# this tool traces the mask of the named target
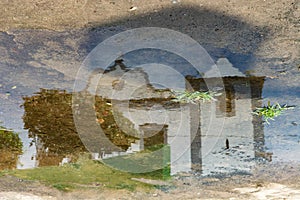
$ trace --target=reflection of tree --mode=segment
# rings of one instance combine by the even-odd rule
[[[57,165],[65,155],[72,154],[84,151],[86,150],[76,132],[72,117],[71,100],[72,96],[64,91],[40,89],[42,90],[34,96],[30,97],[24,97],[24,107],[25,113],[23,117],[25,129],[29,129],[29,136],[35,139],[37,150],[37,157],[40,166]]]
[[[128,119],[123,116],[122,113],[118,112],[115,107],[113,111],[112,108],[110,101],[106,99],[101,98],[97,96],[95,99],[95,108],[97,116],[97,119],[101,126],[101,127],[106,135],[115,145],[120,147],[125,150],[129,147],[131,143],[133,143],[136,138],[132,136],[128,135],[124,132],[130,133],[132,135],[137,135],[137,133],[135,129],[134,128],[134,124]],[[120,127],[125,128],[126,128],[125,132],[124,131],[120,129]],[[118,118],[118,124],[116,123],[115,118]]]
[[[68,94],[64,91],[52,90],[48,90],[42,89],[37,95],[30,97],[25,97],[24,107],[25,113],[23,117],[25,129],[28,129],[30,136],[34,138],[37,136],[45,148],[48,148],[48,151],[52,153],[63,154],[67,154],[82,151],[85,149],[76,133],[76,130],[73,122],[71,104],[71,94]]]
[[[86,150],[77,133],[73,119],[71,101],[72,103],[72,94],[65,91],[40,89],[42,90],[34,96],[30,97],[24,97],[24,107],[25,113],[23,117],[25,129],[29,129],[29,136],[35,139],[36,145],[37,145],[39,165],[41,166],[58,164],[65,155],[75,155]],[[134,137],[126,135],[123,131],[120,130],[114,119],[109,101],[96,96],[95,99],[95,109],[97,116],[96,121],[100,124],[106,135],[115,145],[125,149],[127,149],[131,142],[134,142]],[[124,117],[123,118],[124,123],[129,124],[129,120]]]
[[[18,157],[22,152],[22,144],[21,140],[17,134],[4,128],[5,127],[0,127],[0,170],[7,169],[11,169],[15,168],[17,163]]]

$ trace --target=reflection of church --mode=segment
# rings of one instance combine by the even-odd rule
[[[145,144],[149,143],[155,134],[160,131],[160,136],[157,136],[157,141],[170,145],[170,152],[171,174],[183,171],[189,171],[192,169],[199,171],[205,175],[216,173],[242,171],[248,171],[255,163],[255,158],[263,152],[264,139],[261,120],[252,116],[252,111],[255,107],[259,106],[264,79],[263,77],[247,77],[232,66],[227,59],[223,58],[218,60],[217,64],[222,76],[223,84],[215,86],[221,89],[223,94],[219,97],[217,101],[201,103],[198,105],[184,105],[168,104],[164,99],[168,96],[168,92],[161,90],[156,90],[151,84],[152,77],[143,69],[125,70],[116,64],[114,69],[107,72],[100,80],[97,94],[105,98],[112,99],[113,108],[131,121],[134,125],[135,129],[139,131],[140,139],[130,147],[130,150],[138,151],[144,149]],[[203,75],[204,78],[187,78],[188,83],[184,80],[177,79],[176,84],[176,88],[188,89],[191,87],[195,90],[207,90],[207,83],[214,83],[217,79],[214,75],[214,68]],[[121,125],[121,129],[126,129],[126,127]],[[143,107],[141,101],[145,102]],[[118,119],[115,120],[119,126]],[[170,80],[174,80],[171,76]]]
[[[203,174],[208,174],[228,172],[233,173],[237,171],[249,171],[255,164],[255,158],[259,155],[263,155],[263,149],[264,141],[262,121],[258,117],[254,117],[252,113],[253,109],[260,106],[260,101],[264,79],[263,77],[247,77],[233,68],[229,62],[225,59],[219,60],[223,64],[219,66],[221,73],[225,91],[223,97],[217,101],[209,103],[200,103],[200,126],[199,133],[200,137],[198,146],[194,147],[192,142],[192,163],[199,163]],[[203,79],[190,79],[189,81],[192,85],[193,89],[198,90],[205,89],[205,84]],[[205,81],[214,81],[214,76],[207,74]],[[226,71],[231,71],[227,75]]]

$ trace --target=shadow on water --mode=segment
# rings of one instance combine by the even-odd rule
[[[89,24],[88,27],[89,27],[86,40],[82,44],[81,49],[85,54],[91,51],[93,48],[110,35],[109,32],[119,33],[123,29],[145,27],[155,27],[168,28],[188,35],[197,41],[206,48],[209,53],[213,53],[212,56],[221,57],[228,57],[232,58],[232,64],[236,59],[236,63],[240,64],[241,60],[237,60],[239,56],[235,57],[233,52],[241,52],[236,55],[243,55],[240,53],[244,52],[249,57],[243,57],[245,62],[251,58],[251,53],[255,52],[263,41],[262,35],[270,36],[270,30],[266,27],[261,27],[247,23],[235,16],[225,15],[222,13],[215,10],[211,10],[201,7],[196,7],[182,6],[180,7],[173,7],[154,12],[122,19],[108,24],[94,22]],[[102,32],[104,27],[108,27],[106,31]]]
[[[215,62],[220,58],[226,57],[234,66],[244,73],[248,70],[251,70],[256,59],[255,54],[261,44],[266,38],[271,36],[270,30],[266,27],[261,27],[247,23],[235,16],[229,16],[217,11],[208,9],[201,7],[195,7],[183,6],[181,7],[173,7],[151,13],[127,18],[107,24],[94,22],[89,24],[87,29],[82,33],[86,36],[80,45],[79,52],[80,55],[86,55],[101,42],[110,36],[132,28],[149,27],[158,27],[171,29],[186,34],[201,44],[208,52]],[[161,59],[155,58],[155,51],[151,51],[148,54],[143,51],[129,54],[123,56],[124,62],[127,66],[133,66],[145,63],[152,58],[160,61],[167,62],[175,68],[185,68],[185,63],[180,62],[169,54],[164,57],[165,53],[160,53]]]

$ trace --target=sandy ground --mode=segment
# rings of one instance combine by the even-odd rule
[[[15,0],[13,1],[2,1],[0,9],[0,30],[5,31],[20,29],[45,29],[57,31],[70,30],[116,24],[129,27],[153,26],[157,25],[164,26],[174,26],[170,28],[188,33],[193,37],[198,37],[193,34],[198,27],[205,28],[206,36],[200,35],[205,41],[213,40],[215,44],[217,39],[220,46],[231,42],[226,33],[221,32],[237,32],[232,36],[241,41],[239,45],[250,50],[251,44],[253,37],[246,32],[247,24],[253,26],[254,31],[262,37],[264,41],[264,45],[259,49],[260,55],[265,55],[281,57],[289,60],[299,58],[299,23],[300,13],[298,0],[292,0],[280,1],[272,0],[264,1],[260,0],[246,1],[232,0],[224,1],[218,0],[214,1],[194,0],[168,1],[154,0],[148,1],[144,0],[138,1],[130,0],[126,1],[114,0],[110,1],[106,0],[99,1],[79,0],[71,0],[63,1],[55,0],[51,1],[37,0]],[[242,22],[236,24],[236,20]],[[220,32],[218,36],[214,32]],[[241,49],[235,47],[236,51]],[[200,15],[199,20],[196,15]],[[208,34],[212,34],[209,38]]]
[[[282,73],[282,69],[298,76],[283,76],[280,80],[290,86],[298,86],[300,63],[299,37],[300,20],[299,0],[287,0],[283,1],[271,0],[230,0],[226,1],[220,0],[209,1],[205,0],[183,0],[179,1],[145,0],[136,1],[132,0],[125,1],[117,0],[67,0],[63,1],[57,0],[50,1],[42,0],[8,0],[0,2],[0,30],[13,37],[17,45],[28,44],[28,40],[39,40],[39,38],[31,38],[18,35],[18,30],[46,30],[50,33],[59,31],[63,35],[64,31],[75,32],[79,30],[91,30],[104,26],[133,28],[147,25],[154,26],[160,26],[178,30],[189,35],[198,41],[222,48],[227,47],[231,52],[252,53],[259,57],[264,57],[266,66],[269,58],[276,68],[264,67],[262,62],[255,67],[255,73],[275,77]],[[241,199],[300,199],[299,172],[297,165],[289,164],[266,169],[263,167],[254,172],[252,176],[233,176],[226,178],[200,178],[188,176],[174,177],[172,184],[174,188],[163,190],[158,190],[148,193],[140,192],[131,192],[120,190],[116,191],[100,188],[94,189],[90,188],[83,190],[64,193],[45,186],[41,183],[23,180],[7,176],[0,178],[0,199],[123,199]],[[49,68],[53,68],[69,76],[71,81],[73,76],[72,67],[80,64],[87,52],[75,51],[80,41],[75,38],[66,42],[73,51],[69,54],[52,54],[56,58],[47,59],[47,50],[34,53],[33,58]],[[6,59],[8,63],[18,63],[13,60]],[[62,61],[71,59],[72,62],[64,63]],[[48,46],[54,48],[56,44],[52,43]],[[40,64],[30,60],[32,65]],[[5,57],[2,49],[1,56]],[[22,49],[26,47],[15,46]]]

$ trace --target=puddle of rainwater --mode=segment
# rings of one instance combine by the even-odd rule
[[[75,93],[54,89],[42,89],[34,95],[23,97],[23,114],[24,127],[31,141],[25,148],[27,151],[17,159],[20,152],[16,152],[12,155],[8,150],[0,150],[14,160],[9,164],[3,161],[5,168],[21,168],[58,165],[68,162],[74,162],[80,153],[89,151],[94,159],[101,159],[107,164],[119,169],[129,171],[142,172],[158,169],[170,164],[171,174],[194,171],[203,175],[209,175],[223,173],[249,173],[256,163],[274,160],[272,153],[277,151],[276,156],[288,151],[286,147],[277,140],[271,132],[275,129],[265,125],[260,117],[254,116],[251,111],[266,104],[262,99],[269,97],[264,92],[263,88],[266,83],[265,77],[255,77],[247,76],[233,67],[227,59],[215,57],[218,67],[228,67],[228,71],[233,73],[220,78],[211,76],[203,79],[203,75],[193,68],[190,63],[173,54],[148,49],[137,52],[131,52],[119,59],[106,70],[97,70],[91,77],[85,90]],[[210,102],[202,102],[198,105],[182,104],[171,101],[170,89],[207,91],[212,89],[223,94],[214,101]],[[297,143],[300,139],[296,135],[297,119],[291,127],[294,131],[292,135],[277,133],[277,138],[283,138],[286,143]],[[77,108],[86,105],[92,107],[92,113],[86,114]],[[83,121],[74,123],[74,115],[82,116]],[[95,130],[95,123],[104,133],[103,137],[99,137],[99,130]],[[78,129],[83,128],[87,134],[78,133]],[[165,66],[175,65],[180,67],[170,69]],[[293,150],[297,151],[297,145],[292,145]],[[71,102],[75,95],[78,98]],[[90,90],[91,86],[97,90]],[[31,162],[35,164],[26,165]]]
[[[145,172],[158,169],[170,164],[171,173],[195,171],[204,175],[227,173],[249,172],[258,160],[272,161],[272,154],[265,151],[264,132],[262,118],[251,115],[252,110],[263,105],[261,100],[264,77],[223,77],[222,85],[215,85],[223,93],[214,102],[202,102],[198,105],[181,104],[171,101],[171,94],[169,88],[155,87],[150,83],[151,77],[147,77],[147,71],[139,69],[120,68],[120,60],[108,70],[104,74],[97,88],[97,94],[92,94],[88,91],[82,92],[77,99],[80,103],[72,100],[74,93],[53,89],[41,89],[36,95],[23,97],[24,119],[24,127],[28,132],[32,141],[31,145],[35,146],[35,153],[31,159],[35,160],[35,166],[44,166],[57,165],[67,162],[74,162],[80,153],[91,151],[93,159],[99,159],[118,169],[136,172]],[[80,102],[88,101],[91,97],[93,101],[93,119],[86,122],[87,141],[97,141],[96,145],[92,146],[85,140],[85,136],[78,134],[73,118],[72,107],[75,115],[78,114],[84,118],[85,114],[76,111],[78,106],[84,105]],[[189,89],[207,91],[209,83],[219,82],[214,77],[205,79],[190,76],[186,77],[188,84],[183,86]],[[105,138],[97,138],[91,129],[90,122],[99,125],[105,134]],[[123,94],[131,91],[131,99],[125,98]],[[108,140],[113,144],[113,148],[107,145]],[[149,161],[145,161],[145,155]]]

